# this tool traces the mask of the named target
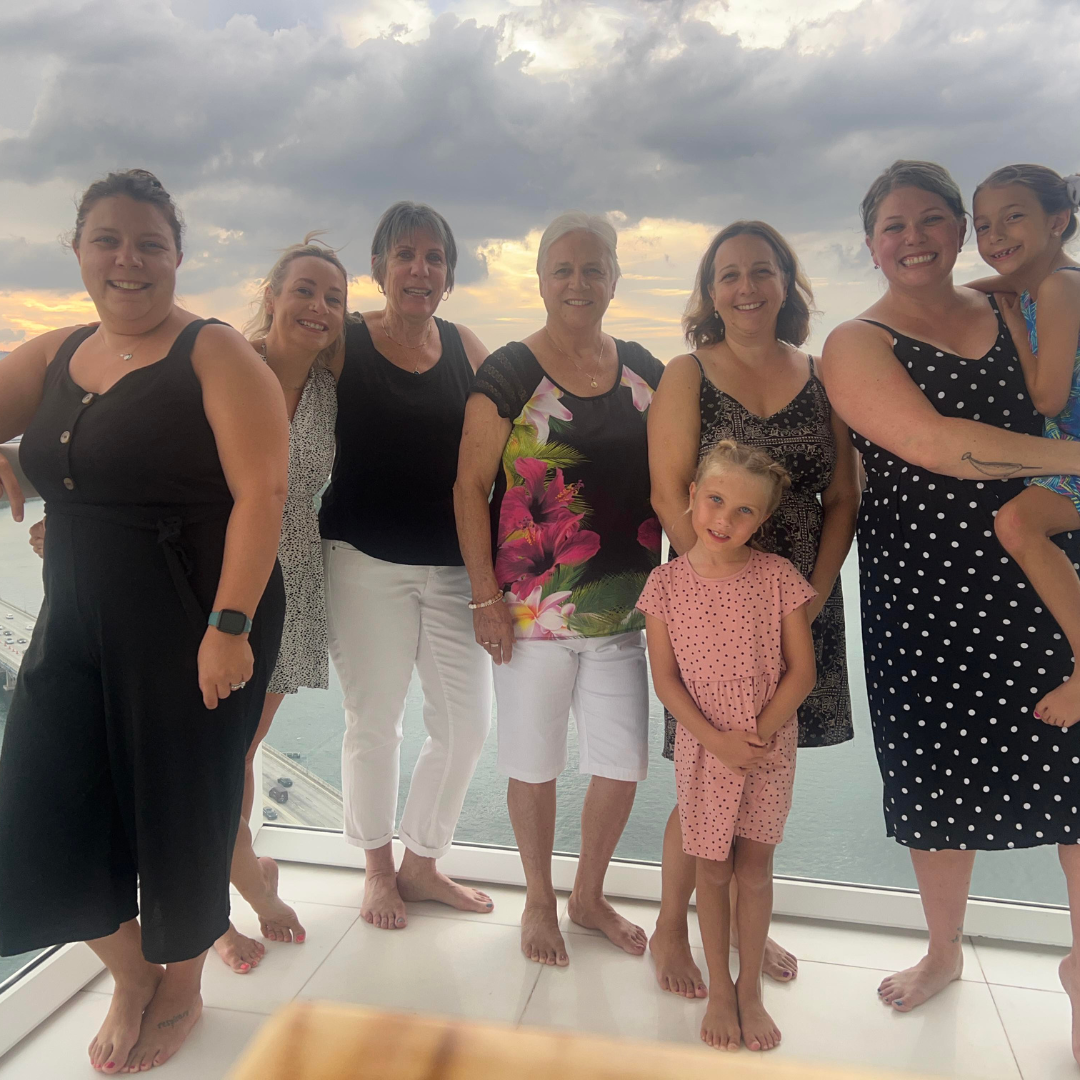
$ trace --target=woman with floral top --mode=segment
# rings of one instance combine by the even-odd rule
[[[651,508],[645,415],[664,368],[642,346],[606,336],[600,327],[619,277],[614,228],[603,219],[572,211],[551,222],[538,247],[537,273],[548,320],[530,337],[497,350],[482,365],[468,401],[454,493],[460,548],[471,581],[475,637],[495,662],[499,768],[509,777],[508,806],[528,884],[521,936],[523,953],[536,962],[564,966],[569,960],[559,926],[551,873],[556,807],[556,779],[566,766],[569,713],[573,711],[580,743],[580,770],[592,777],[583,808],[581,854],[568,914],[579,925],[600,930],[625,951],[640,956],[647,946],[644,932],[616,913],[602,893],[606,870],[647,770],[648,694],[642,618],[634,605],[660,553],[660,525]]]

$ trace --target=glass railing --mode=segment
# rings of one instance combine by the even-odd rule
[[[28,545],[28,528],[31,523],[41,519],[44,505],[39,498],[26,503],[26,524],[17,524],[12,521],[6,501],[0,500],[0,746],[6,729],[7,713],[22,652],[27,644],[43,598],[41,562]],[[43,949],[10,957],[0,957],[0,990],[40,956]],[[0,895],[0,905],[5,901]]]
[[[881,783],[874,753],[862,673],[856,564],[853,554],[843,570],[848,609],[848,645],[857,739],[841,746],[799,752],[794,804],[776,860],[777,873],[788,877],[912,889],[915,885],[907,852],[885,837],[881,805]],[[332,671],[329,691],[304,690],[285,699],[264,746],[263,800],[255,810],[275,825],[305,825],[335,830],[341,829],[340,747],[344,724],[341,689]],[[979,854],[971,892],[982,897],[1064,905],[1064,884],[1052,847],[1034,849]],[[661,707],[651,699],[650,778],[639,785],[634,809],[615,856],[658,863],[665,821],[675,802],[673,766],[660,756],[663,730]],[[41,564],[27,543],[28,525],[39,518],[43,504],[38,499],[28,504],[25,524],[14,524],[6,507],[0,510],[0,602],[27,615],[26,620],[0,618],[0,642],[6,639],[5,623],[18,643],[39,609],[42,597]],[[505,804],[506,782],[496,768],[496,738],[494,729],[483,751],[455,836],[458,842],[513,847],[514,839]],[[560,779],[556,849],[573,854],[579,849],[581,805],[589,778],[577,774],[577,745],[571,725],[570,764]],[[420,687],[415,679],[408,694],[402,751],[401,804],[407,795],[409,777],[425,738]],[[22,957],[0,960],[0,980],[27,961]],[[0,689],[0,734],[11,692]]]

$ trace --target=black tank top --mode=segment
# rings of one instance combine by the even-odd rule
[[[397,367],[376,350],[367,326],[361,322],[348,325],[344,363],[337,390],[336,453],[331,483],[322,501],[320,525],[323,538],[343,541],[374,558],[394,563],[414,565],[463,565],[457,538],[452,495],[466,402],[475,376],[455,325],[435,318],[443,350],[440,360],[430,369],[417,375]]]
[[[75,383],[68,369],[78,346],[95,332],[94,325],[76,331],[63,342],[46,372],[41,403],[27,427],[20,446],[20,463],[51,511],[64,505],[139,509],[150,514],[166,509],[183,514],[216,508],[227,517],[233,502],[219,459],[215,437],[204,412],[202,387],[190,362],[197,334],[210,320],[194,320],[180,332],[165,358],[152,364],[132,369],[103,394],[89,392]]]

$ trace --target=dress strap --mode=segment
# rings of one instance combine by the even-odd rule
[[[92,324],[80,328],[72,332],[61,344],[54,355],[50,368],[54,368],[59,371],[64,371],[78,347],[97,331],[98,324]]]
[[[177,336],[165,359],[170,359],[176,356],[185,356],[189,357],[194,346],[196,338],[203,327],[207,325],[229,325],[213,317],[208,319],[196,319],[185,326]]]
[[[1080,272],[1080,266],[1073,265],[1069,265],[1056,268],[1052,273],[1055,273],[1063,271],[1073,271]]]
[[[886,330],[888,332],[895,337],[899,336],[896,331],[887,325],[875,320],[861,318],[855,321],[862,321]]]
[[[815,378],[817,377],[814,358],[811,353],[806,353],[809,367],[809,373],[811,378]]]
[[[704,380],[706,377],[703,365],[696,353],[689,354],[693,357],[699,368],[699,372]]]

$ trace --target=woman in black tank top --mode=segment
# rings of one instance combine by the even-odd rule
[[[346,731],[343,744],[342,775],[346,839],[367,851],[363,917],[374,926],[390,929],[406,926],[405,900],[433,899],[464,910],[491,911],[493,902],[483,893],[457,885],[437,872],[435,863],[449,848],[465,795],[490,725],[490,668],[486,655],[473,639],[469,583],[457,543],[452,494],[466,400],[487,350],[470,330],[434,317],[438,306],[452,288],[457,246],[445,220],[430,207],[402,201],[383,214],[372,243],[372,275],[386,297],[385,309],[358,316],[347,329],[344,363],[339,381],[335,464],[319,517],[324,544],[330,653],[345,693]],[[401,730],[406,694],[415,667],[424,693],[428,737],[417,763],[398,831],[407,851],[396,874],[392,849],[398,793]]]
[[[80,204],[74,246],[101,324],[55,331],[29,342],[0,362],[0,440],[22,433],[21,464],[46,502],[45,599],[14,690],[0,762],[0,953],[9,954],[85,939],[116,980],[113,1007],[89,1050],[92,1064],[103,1072],[138,1071],[166,1061],[181,1045],[201,1012],[201,971],[207,950],[229,925],[229,866],[241,810],[245,753],[255,731],[280,638],[285,600],[276,555],[287,478],[288,428],[280,387],[241,336],[228,327],[195,318],[174,304],[175,271],[180,261],[180,229],[172,202],[154,177],[140,170],[111,176],[90,188]],[[5,463],[0,478],[18,511],[22,498]]]

